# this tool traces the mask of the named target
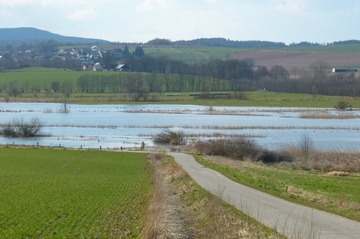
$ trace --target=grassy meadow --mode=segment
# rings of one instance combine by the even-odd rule
[[[66,80],[71,80],[76,87],[77,79],[81,76],[91,74],[99,74],[99,72],[94,72],[86,71],[88,72],[80,71],[74,71],[61,69],[32,67],[30,68],[26,68],[21,70],[17,70],[0,73],[0,86],[6,85],[12,81],[17,81],[18,84],[23,87],[27,90],[31,89],[32,86],[37,85],[43,90],[45,85],[49,84],[54,81],[58,81],[61,83]],[[115,72],[101,72],[102,75],[119,74]]]
[[[188,94],[200,92],[171,92],[172,96],[167,96],[167,92],[155,93],[149,94],[147,101],[132,102],[127,93],[82,93],[75,90],[68,99],[68,103],[83,104],[131,104],[135,103],[148,104],[190,104],[210,106],[252,106],[281,107],[308,107],[333,108],[340,101],[346,101],[355,108],[360,108],[360,103],[359,98],[355,97],[330,96],[303,94],[280,93],[264,91],[246,92],[247,100],[221,99],[196,99]],[[77,81],[80,76],[92,74],[95,75],[107,75],[122,74],[117,72],[97,72],[67,71],[62,69],[42,68],[27,68],[23,70],[13,71],[0,73],[0,87],[7,85],[12,81],[16,81],[21,88],[25,91],[18,96],[9,98],[8,102],[50,102],[61,103],[64,96],[60,93],[46,93],[44,89],[48,85],[55,81],[63,82],[70,79],[76,87]],[[37,93],[32,93],[30,89],[35,86],[42,90]],[[6,91],[0,92],[0,100],[7,98]]]
[[[360,108],[360,102],[359,98],[336,96],[323,96],[319,95],[315,97],[308,94],[298,94],[267,92],[257,91],[255,92],[246,92],[248,99],[246,100],[230,99],[196,99],[192,96],[188,95],[195,92],[172,92],[172,94],[179,94],[176,96],[167,96],[165,92],[161,93],[162,94],[156,93],[149,94],[148,100],[135,102],[131,100],[128,94],[124,93],[82,93],[76,92],[70,95],[68,99],[68,103],[77,104],[184,104],[193,105],[216,106],[238,106],[261,107],[298,107],[333,108],[337,105],[339,101],[346,101],[355,108]],[[46,94],[42,92],[38,93],[24,93],[16,97],[10,97],[9,102],[48,102],[61,103],[63,100],[63,95],[60,93],[56,93]],[[3,91],[0,95],[0,101],[6,97],[6,95]]]
[[[199,155],[195,155],[198,162],[223,174],[234,181],[287,200],[340,215],[355,220],[360,221],[360,197],[358,187],[360,184],[360,173],[353,173],[349,176],[344,177],[336,176],[331,176],[325,172],[314,170],[303,170],[295,169],[290,166],[269,165],[225,159],[212,159]]]
[[[150,175],[152,170],[145,154],[124,153],[97,151],[76,151],[72,150],[0,148],[0,201],[0,238],[138,238],[141,231],[143,216],[145,212],[150,190]]]
[[[189,47],[181,46],[168,46],[164,47],[162,46],[154,47],[148,46],[143,48],[146,55],[149,55],[155,57],[164,55],[172,59],[179,60],[183,61],[187,63],[193,63],[201,61],[201,60],[214,58],[219,59],[226,59],[232,54],[237,52],[247,50],[245,49],[228,48],[222,47],[218,47],[196,46],[187,46]]]

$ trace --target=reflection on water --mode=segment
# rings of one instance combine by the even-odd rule
[[[257,143],[269,149],[278,148],[284,145],[297,144],[304,134],[308,134],[319,149],[326,150],[360,151],[360,126],[359,122],[360,111],[341,112],[351,117],[337,117],[340,113],[332,109],[284,108],[256,107],[212,107],[189,105],[69,105],[70,113],[61,113],[62,104],[44,103],[0,103],[0,125],[15,119],[22,119],[26,121],[36,117],[46,125],[43,130],[47,137],[23,138],[12,138],[0,137],[0,144],[17,144],[70,147],[75,148],[121,148],[128,148],[139,147],[143,140],[147,146],[153,146],[152,136],[168,128],[174,131],[183,131],[192,141],[201,140],[213,136],[222,137],[226,136],[243,135],[251,136]],[[302,118],[304,114],[310,115],[320,111],[329,118],[312,117]]]

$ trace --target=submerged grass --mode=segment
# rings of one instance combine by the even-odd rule
[[[351,127],[343,126],[339,127],[329,126],[304,126],[290,125],[286,126],[256,125],[244,125],[246,126],[238,125],[221,126],[217,125],[184,125],[180,126],[170,125],[100,125],[70,124],[46,124],[45,127],[53,127],[76,128],[94,128],[107,129],[130,128],[141,128],[164,129],[169,129],[173,128],[186,129],[194,129],[199,130],[197,129],[208,130],[246,130],[250,129],[255,130],[312,130],[350,130],[359,131],[360,127]],[[3,127],[5,125],[0,123],[0,127]],[[186,136],[196,135],[195,134],[191,134]],[[209,134],[203,133],[204,136]]]
[[[300,114],[300,118],[315,119],[348,119],[359,118],[359,116],[353,113],[343,112],[339,112],[336,114],[331,114],[330,112],[326,111],[318,111],[320,112],[315,111],[313,112],[308,112],[302,113]]]

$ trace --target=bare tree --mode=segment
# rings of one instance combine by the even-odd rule
[[[68,99],[71,94],[73,91],[73,84],[71,80],[65,80],[62,84],[60,90],[63,95],[63,110],[65,113],[68,112],[67,105]]]
[[[20,119],[14,119],[3,126],[2,132],[5,136],[12,137],[32,137],[37,136],[41,134],[41,131],[44,125],[43,124],[38,118],[34,118],[29,121],[31,122],[25,122],[22,118]]]
[[[281,78],[285,78],[289,76],[289,74],[287,70],[282,66],[278,65],[276,65],[272,67],[270,71],[272,77],[276,78],[274,79]]]
[[[291,74],[293,74],[295,79],[297,78],[298,70],[297,66],[296,68],[295,66],[293,69],[292,67]]]
[[[309,156],[309,155],[314,149],[314,143],[313,141],[308,134],[304,134],[301,138],[299,143],[298,146],[302,153],[305,159],[308,160]]]
[[[139,101],[139,99],[145,95],[145,91],[143,86],[143,82],[142,75],[139,73],[130,73],[129,75],[128,73],[124,82],[124,87],[126,91],[126,92],[130,94],[133,101]]]
[[[327,69],[329,68],[329,64],[323,60],[317,60],[319,61],[312,62],[309,67],[313,72],[314,79],[324,79],[327,74]]]
[[[5,90],[8,96],[13,96],[15,97],[21,94],[21,90],[19,85],[17,81],[15,80],[14,80],[10,82],[8,86],[5,87]]]

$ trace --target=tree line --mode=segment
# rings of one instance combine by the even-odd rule
[[[232,91],[232,86],[231,82],[207,76],[203,77],[194,75],[167,74],[149,73],[146,74],[142,73],[121,73],[116,75],[85,75],[80,77],[77,81],[77,87],[79,92],[86,93],[140,93],[153,93],[170,92],[215,91]]]
[[[152,57],[147,56],[143,57],[129,57],[127,62],[136,72],[127,73],[123,72],[114,75],[92,74],[85,74],[76,80],[74,91],[85,93],[128,93],[132,95],[134,100],[138,100],[142,97],[146,97],[148,93],[175,92],[195,92],[228,91],[238,92],[263,90],[276,92],[297,93],[305,93],[315,95],[319,94],[324,95],[337,95],[357,97],[360,95],[360,78],[353,73],[329,73],[329,67],[327,63],[323,61],[319,61],[311,63],[308,71],[302,70],[295,68],[289,72],[284,67],[276,65],[270,68],[263,66],[254,67],[254,63],[247,60],[228,60],[212,59],[193,64],[188,64],[181,61],[173,60],[166,57]],[[34,83],[33,86],[28,86],[26,91],[30,90],[35,93],[37,93],[44,89],[46,93],[61,91],[60,83],[55,81],[48,83],[42,87]],[[1,90],[7,92],[9,96],[15,96],[24,92],[23,86],[19,86],[15,80],[6,85],[2,86]]]
[[[269,69],[264,66],[254,68],[249,62],[242,60],[210,60],[195,64],[189,65],[183,62],[169,59],[162,57],[155,58],[149,57],[145,57],[141,59],[134,59],[128,63],[138,71],[148,71],[145,73],[121,73],[117,75],[108,76],[98,75],[86,75],[79,78],[77,82],[78,90],[85,93],[126,92],[131,93],[140,92],[142,95],[146,93],[165,92],[195,92],[224,91],[249,91],[264,90],[277,92],[296,93],[305,93],[315,95],[319,94],[326,95],[339,95],[356,97],[360,95],[360,78],[356,77],[354,73],[345,73],[329,74],[329,66],[323,61],[319,61],[311,63],[308,71],[292,69],[291,74],[282,66],[274,66]]]

